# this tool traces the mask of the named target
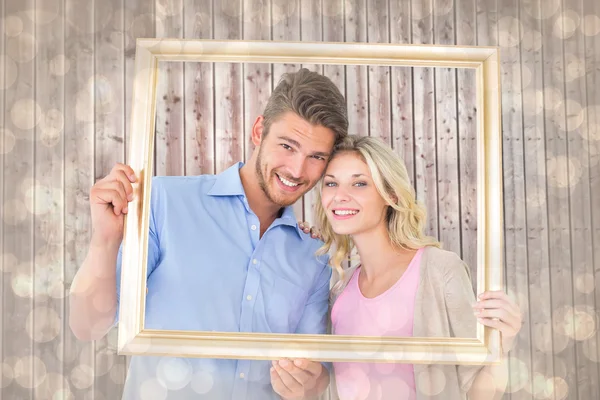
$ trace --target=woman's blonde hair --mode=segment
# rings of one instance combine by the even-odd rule
[[[386,144],[379,138],[353,135],[349,135],[336,146],[333,153],[332,159],[341,154],[348,153],[355,153],[367,164],[376,188],[378,192],[389,206],[386,213],[387,229],[392,246],[404,249],[417,249],[427,246],[441,247],[440,243],[434,238],[424,234],[424,226],[426,219],[426,211],[424,207],[417,203],[414,189],[411,183],[403,160]],[[332,251],[329,263],[339,276],[339,280],[332,288],[332,298],[339,294],[351,276],[346,277],[342,263],[348,260],[354,246],[350,236],[335,234],[327,218],[326,211],[322,206],[320,190],[316,190],[317,199],[315,209],[316,223],[321,233],[324,244],[317,253],[321,255]],[[322,179],[318,188],[321,189],[323,184]]]

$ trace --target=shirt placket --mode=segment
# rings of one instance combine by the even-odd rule
[[[253,249],[254,249],[247,266],[247,276],[242,299],[240,321],[240,331],[251,332],[254,313],[255,300],[259,286],[260,278],[260,268],[262,256],[262,246],[259,239],[260,227],[258,219],[254,213],[250,212],[245,197],[243,200],[246,207],[246,214],[248,225],[250,229],[250,235]],[[232,399],[245,399],[247,391],[247,381],[251,360],[238,360],[236,371],[236,381],[233,388]]]

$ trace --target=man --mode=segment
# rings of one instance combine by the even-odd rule
[[[319,74],[303,69],[293,74],[286,74],[273,92],[262,115],[257,117],[252,128],[252,140],[256,147],[247,164],[237,163],[220,174],[191,177],[154,177],[152,183],[148,261],[147,299],[145,326],[149,329],[291,333],[326,333],[330,271],[326,259],[314,255],[320,244],[303,233],[298,226],[291,205],[312,188],[322,176],[335,144],[347,135],[347,112],[344,98],[332,82]],[[329,371],[321,363],[304,360],[261,361],[194,359],[143,356],[132,358],[124,393],[125,400],[144,398],[149,394],[169,399],[293,399],[320,394],[329,384]],[[118,320],[118,300],[124,215],[132,198],[132,183],[137,180],[130,167],[118,163],[109,174],[92,187],[90,197],[93,234],[87,256],[74,280],[71,291],[70,328],[80,340],[95,340],[104,336]]]

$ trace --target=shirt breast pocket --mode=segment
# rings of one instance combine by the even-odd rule
[[[308,295],[307,291],[301,287],[284,279],[279,277],[275,277],[268,297],[267,312],[266,318],[270,329],[272,333],[293,333],[295,330],[303,314]]]

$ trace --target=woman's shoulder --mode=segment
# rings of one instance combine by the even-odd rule
[[[468,269],[465,263],[457,253],[434,246],[428,246],[424,252],[424,256],[425,262],[422,264],[425,269],[431,271],[436,271],[438,276],[439,272],[444,272],[440,277],[449,274],[461,273]]]

